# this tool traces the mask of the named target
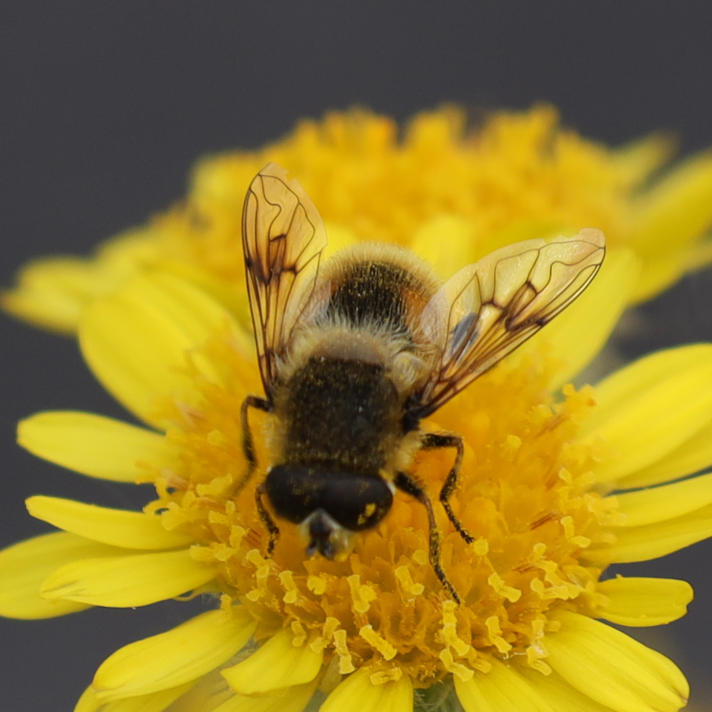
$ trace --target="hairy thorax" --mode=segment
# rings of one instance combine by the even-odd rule
[[[359,473],[377,475],[386,464],[388,454],[402,435],[400,397],[394,384],[387,374],[383,363],[336,357],[317,353],[310,355],[301,366],[295,369],[288,380],[276,395],[275,412],[282,424],[282,461],[290,464],[335,465]]]

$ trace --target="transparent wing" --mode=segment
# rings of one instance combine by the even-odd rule
[[[438,355],[432,375],[418,395],[414,410],[420,418],[433,412],[529,338],[569,305],[586,287],[598,271],[605,254],[604,235],[599,230],[585,229],[573,238],[560,238],[555,241],[534,240],[517,243],[500,249],[458,272],[432,297],[421,316],[421,327],[427,340],[434,345]]]
[[[257,174],[250,185],[244,201],[242,233],[247,285],[261,375],[266,394],[270,397],[276,374],[276,362],[288,347],[292,334],[314,291],[321,253],[327,243],[326,233],[318,211],[297,181],[289,178],[286,171],[275,163],[269,163]]]

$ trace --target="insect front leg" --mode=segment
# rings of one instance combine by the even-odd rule
[[[255,497],[257,512],[262,522],[269,533],[269,541],[266,554],[271,555],[274,549],[280,534],[280,531],[263,502],[262,499],[266,492],[265,483],[261,483],[255,490]]]
[[[252,407],[268,413],[272,412],[273,406],[270,401],[259,397],[250,395],[246,397],[241,406],[242,444],[243,450],[248,466],[246,472],[237,484],[235,489],[235,493],[239,493],[245,486],[254,472],[257,463],[254,448],[254,443],[249,424],[248,410]]]
[[[457,487],[459,472],[464,452],[463,441],[457,434],[446,434],[426,433],[423,438],[421,446],[423,449],[456,448],[456,456],[455,461],[441,489],[439,497],[450,521],[458,532],[467,543],[472,543],[475,539],[464,527],[453,511],[449,499]]]
[[[415,498],[425,506],[429,523],[429,556],[430,562],[438,578],[453,599],[459,604],[460,598],[443,571],[440,561],[440,540],[432,504],[426,493],[420,485],[408,475],[399,471],[394,478],[394,483],[397,488]]]

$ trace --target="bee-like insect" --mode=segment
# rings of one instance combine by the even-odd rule
[[[268,553],[272,552],[281,532],[272,514],[300,526],[308,554],[336,558],[349,552],[355,533],[375,527],[388,513],[397,489],[423,504],[429,520],[429,558],[436,575],[454,600],[460,600],[440,564],[439,532],[430,495],[408,470],[418,449],[453,448],[455,459],[440,488],[439,500],[452,525],[467,542],[474,540],[453,512],[449,499],[457,487],[463,452],[463,440],[455,433],[423,432],[418,424],[548,323],[583,291],[599,269],[606,249],[602,232],[588,228],[572,238],[527,241],[507,246],[464,268],[441,286],[427,264],[403,248],[367,242],[342,251],[321,266],[321,256],[327,242],[323,221],[305,191],[278,166],[270,163],[252,181],[244,202],[242,235],[250,306],[265,397],[248,396],[241,407],[244,451],[249,468],[240,486],[245,486],[257,466],[248,417],[250,407],[269,412],[265,434],[276,461],[255,491],[257,511],[269,534]]]

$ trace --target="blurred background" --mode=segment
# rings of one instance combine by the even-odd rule
[[[236,147],[254,147],[286,133],[298,118],[358,104],[402,118],[451,100],[479,112],[502,107],[525,108],[540,100],[558,105],[565,123],[589,137],[617,144],[661,128],[677,134],[683,155],[712,145],[712,94],[710,90],[712,5],[705,2],[613,2],[413,1],[187,2],[183,0],[104,2],[5,0],[0,8],[0,232],[3,250],[0,284],[10,285],[15,268],[30,257],[53,252],[87,252],[96,242],[142,221],[182,196],[191,164],[204,154]],[[0,547],[49,529],[26,514],[22,500],[32,493],[71,496],[118,506],[139,506],[146,498],[135,489],[90,481],[33,458],[14,445],[15,421],[41,408],[78,408],[119,415],[119,409],[85,371],[73,340],[51,336],[1,315],[3,336],[0,441],[3,460]],[[4,709],[13,712],[69,711],[99,662],[120,645],[170,627],[184,618],[186,608],[167,603],[147,610],[96,610],[54,620],[30,622],[0,620],[0,682]],[[667,627],[631,632],[675,659],[692,681],[694,710],[712,700],[707,643],[712,635],[712,543],[707,542],[650,564],[626,568],[629,573],[688,578],[698,593],[687,618]],[[635,330],[617,340],[627,358],[659,347],[712,338],[712,275],[696,273],[639,311]]]

